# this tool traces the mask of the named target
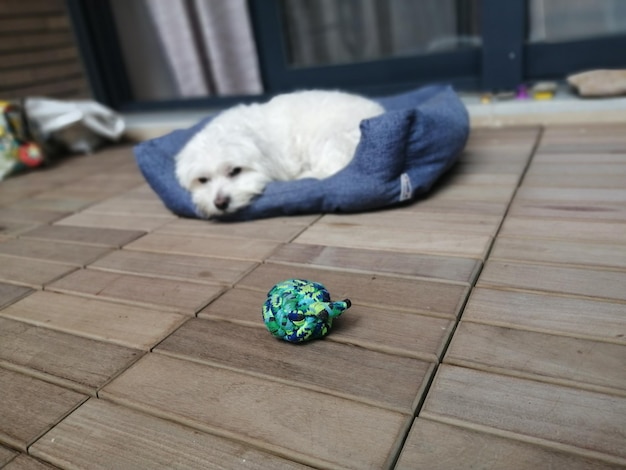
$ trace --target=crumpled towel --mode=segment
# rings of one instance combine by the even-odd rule
[[[284,215],[337,212],[355,212],[380,208],[411,200],[426,193],[441,175],[452,166],[465,146],[469,133],[469,118],[466,108],[451,87],[443,85],[432,85],[409,92],[378,99],[387,111],[381,115],[361,122],[361,138],[353,159],[348,166],[333,176],[320,180],[311,178],[288,181],[271,182],[262,194],[253,200],[250,205],[237,212],[220,218],[226,220],[243,220]],[[190,138],[213,117],[208,117],[190,128],[173,132],[165,136],[143,142],[134,148],[137,163],[145,178],[167,207],[176,214],[187,217],[204,218],[191,201],[190,193],[178,184],[175,174],[175,157]]]

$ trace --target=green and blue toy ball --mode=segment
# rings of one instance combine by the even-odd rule
[[[352,305],[350,300],[346,299],[342,301],[332,302],[329,293],[323,285],[315,282],[298,279],[290,279],[276,284],[268,293],[267,299],[263,306],[262,312],[265,325],[272,335],[283,340],[296,343],[323,337],[328,334],[332,326],[333,319],[339,316]]]

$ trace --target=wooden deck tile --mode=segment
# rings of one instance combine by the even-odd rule
[[[25,452],[28,446],[87,398],[87,396],[35,378],[2,368],[0,368],[0,414],[0,443],[14,447]]]
[[[427,469],[431,470],[468,469],[478,468],[488,470],[525,470],[533,468],[543,469],[594,470],[617,470],[623,467],[569,453],[565,451],[547,448],[533,443],[529,443],[424,419],[419,418],[414,422],[395,469],[400,470]]]
[[[460,200],[507,202],[511,199],[515,190],[514,186],[477,185],[455,185],[446,185],[436,186],[428,196],[430,199],[453,200]]]
[[[10,256],[40,260],[77,266],[83,266],[88,264],[112,250],[107,247],[100,247],[40,240],[20,239],[13,239],[0,243],[0,254]]]
[[[530,262],[538,262],[614,268],[626,268],[626,243],[622,244],[595,243],[587,241],[571,241],[522,238],[498,237],[490,254],[490,259],[497,259]]]
[[[257,450],[246,444],[200,432],[191,428],[129,409],[103,400],[90,399],[29,448],[32,455],[52,463],[60,468],[73,467],[106,470],[113,468],[187,469],[212,468],[243,468],[256,470],[271,469],[281,470],[306,468],[300,464]]]
[[[11,460],[15,458],[18,454],[18,453],[8,448],[4,447],[0,445],[0,468],[5,468],[5,465]]]
[[[626,396],[626,345],[613,344],[595,341],[479,324],[462,321],[457,329],[444,359],[446,363],[498,372],[505,375],[509,374],[573,386],[608,393]]]
[[[304,264],[346,271],[355,271],[437,279],[472,284],[481,266],[479,261],[467,258],[449,257],[394,252],[378,250],[369,250],[308,244],[292,243],[281,246],[269,257],[267,261],[289,264]]]
[[[303,224],[297,221],[292,223],[289,218],[281,218],[273,219],[265,219],[241,222],[234,222],[228,223],[203,220],[179,219],[171,222],[158,229],[157,233],[182,236],[207,237],[224,237],[253,238],[263,240],[270,240],[280,242],[289,242],[299,234],[308,224]]]
[[[500,231],[500,236],[532,237],[565,240],[584,240],[592,242],[601,243],[626,244],[626,223],[607,222],[592,220],[574,220],[519,217],[509,216],[505,221]]]
[[[125,404],[210,432],[244,441],[290,459],[313,465],[320,464],[327,466],[333,464],[358,469],[378,469],[388,466],[393,457],[398,442],[406,428],[409,416],[353,401],[277,382],[269,381],[232,371],[167,357],[159,354],[149,354],[103,389],[100,396]]]
[[[44,210],[26,210],[14,208],[10,207],[0,207],[0,224],[7,222],[33,223],[42,224],[51,223],[64,217],[70,214],[56,211]]]
[[[411,313],[381,308],[372,308],[355,304],[333,323],[332,334],[327,338],[330,340],[359,346],[388,353],[412,357],[434,362],[439,360],[444,346],[452,330],[453,322],[449,320]],[[199,312],[198,317],[240,323],[264,329],[261,316],[261,307],[266,299],[266,293],[240,288],[230,290]]]
[[[460,233],[452,230],[447,232],[403,230],[392,227],[378,227],[370,226],[365,230],[358,226],[333,224],[327,224],[318,222],[300,235],[295,241],[299,243],[305,243],[392,251],[401,252],[434,254],[446,256],[455,256],[470,257],[480,259],[484,257],[491,242],[491,236],[473,233]]]
[[[224,237],[205,237],[173,235],[151,233],[126,246],[127,249],[132,250],[188,255],[238,259],[242,260],[261,261],[271,254],[280,243],[265,240]]]
[[[140,231],[99,228],[94,228],[64,225],[44,225],[20,235],[20,238],[34,239],[76,243],[90,245],[112,247],[120,247],[142,236],[145,232]]]
[[[17,236],[22,233],[26,232],[35,228],[41,226],[41,224],[34,223],[6,221],[0,221],[0,237],[12,238]]]
[[[222,292],[223,287],[215,285],[205,285],[181,281],[123,274],[87,269],[82,269],[48,285],[46,290],[80,295],[152,308],[189,314],[194,314]]]
[[[444,213],[452,218],[456,217],[459,214],[465,215],[469,214],[473,214],[477,216],[490,215],[503,216],[507,210],[508,202],[457,200],[431,199],[427,197],[401,208],[403,210],[417,214],[419,218],[422,214],[437,213]]]
[[[257,265],[257,262],[237,260],[226,260],[218,258],[211,258],[188,255],[179,255],[163,253],[155,253],[125,250],[117,250],[103,257],[91,264],[89,267],[114,272],[122,272],[141,275],[142,274],[156,277],[202,283],[213,283],[232,284]]]
[[[11,304],[20,299],[31,293],[33,290],[26,287],[2,283],[0,281],[0,309]]]
[[[150,309],[122,305],[105,301],[49,292],[35,292],[29,296],[7,307],[0,311],[1,316],[85,337],[143,350],[150,349],[188,318],[176,313],[161,312]]]
[[[315,390],[361,401],[404,413],[413,413],[415,405],[430,378],[435,365],[416,359],[388,354],[330,341],[318,341],[303,345],[294,345],[274,338],[264,329],[239,325],[235,326],[230,322],[192,319],[163,341],[155,350],[182,359],[189,359],[212,365],[217,365],[263,377],[270,377],[288,384],[299,385]]]
[[[626,344],[626,321],[624,304],[595,300],[535,293],[519,292],[480,288],[474,288],[463,314],[463,320],[529,330]]]
[[[76,212],[89,206],[94,203],[98,199],[82,197],[76,197],[72,198],[66,197],[59,197],[54,189],[48,193],[42,193],[28,199],[24,199],[11,205],[12,208],[22,210],[37,210],[61,212],[65,214],[69,213]]]
[[[125,230],[135,230],[147,232],[152,231],[168,222],[176,217],[169,218],[162,216],[122,215],[114,214],[104,214],[89,212],[80,212],[64,218],[57,221],[56,224],[61,225],[65,225],[80,226],[98,228],[109,228]]]
[[[532,166],[539,164],[558,164],[564,171],[568,171],[562,163],[566,163],[568,166],[572,164],[586,164],[593,167],[597,164],[610,164],[614,163],[619,164],[626,163],[626,152],[601,153],[587,152],[578,153],[574,152],[566,153],[562,152],[558,153],[546,153],[539,151],[534,155]],[[587,173],[586,169],[581,173]]]
[[[483,287],[496,286],[532,290],[553,292],[626,301],[626,291],[624,287],[626,280],[626,273],[606,270],[532,264],[520,264],[494,260],[488,261],[482,272],[477,285]]]
[[[544,174],[533,173],[525,175],[524,186],[560,187],[579,188],[623,188],[626,181],[626,175],[622,174],[583,174],[578,173],[554,175],[555,174]],[[626,168],[626,164],[621,166]]]
[[[20,454],[5,467],[3,466],[4,470],[53,470],[57,467],[54,467],[29,456],[25,454]]]
[[[93,205],[84,212],[117,215],[125,215],[146,216],[157,217],[162,216],[172,220],[172,213],[165,207],[161,201],[155,200],[143,200],[131,199],[121,196],[122,197],[111,198]]]
[[[77,268],[72,266],[41,261],[33,259],[4,256],[0,256],[0,281],[32,287],[36,289],[40,289],[46,284],[63,276],[75,270]]]
[[[552,201],[530,200],[516,200],[512,203],[509,215],[525,217],[544,217],[554,219],[575,219],[609,221],[626,222],[626,204],[590,201],[582,199],[575,201]]]
[[[624,425],[626,421],[626,398],[512,377],[505,376],[443,364],[438,371],[421,412],[421,416],[451,424],[460,423],[478,430],[485,429],[509,437],[513,437],[615,463],[626,464],[626,449],[623,444],[626,437]]]
[[[28,375],[33,375],[86,394],[93,394],[114,376],[138,358],[141,352],[137,350],[67,334],[0,317],[0,364],[9,369],[16,369]]]
[[[612,188],[608,189],[602,188],[569,188],[547,187],[535,187],[522,185],[516,195],[516,199],[528,201],[544,201],[566,202],[574,205],[578,203],[598,203],[621,204],[626,203],[626,191],[623,187],[618,189]]]
[[[267,293],[275,283],[291,278],[301,278],[319,282],[327,287],[332,297],[337,299],[350,298],[354,304],[418,312],[455,319],[466,297],[468,288],[460,285],[449,284],[412,279],[395,278],[381,275],[370,275],[354,273],[349,274],[301,266],[291,266],[266,264],[260,266],[240,281],[238,285]]]

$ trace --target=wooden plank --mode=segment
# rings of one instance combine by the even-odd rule
[[[104,470],[114,468],[186,469],[203,468],[245,468],[260,470],[269,468],[280,470],[309,468],[294,462],[260,451],[249,445],[198,431],[167,420],[161,419],[101,400],[91,399],[75,411],[30,448],[31,454],[52,463],[60,468],[76,467]]]
[[[136,230],[146,232],[152,231],[168,222],[171,219],[161,216],[151,216],[104,214],[85,212],[81,212],[64,218],[56,222],[57,225],[63,225],[80,226],[98,228],[109,228],[125,230]]]
[[[477,185],[481,186],[496,185],[515,187],[519,182],[521,171],[517,171],[519,166],[515,165],[515,170],[509,173],[503,172],[501,167],[496,171],[491,172],[489,169],[478,164],[466,163],[457,163],[451,170],[442,177],[442,184],[457,185]]]
[[[26,5],[23,1],[17,0],[4,0],[0,5],[0,14],[7,15],[30,15],[38,13],[59,13],[64,12],[64,3],[60,0],[30,0]]]
[[[42,224],[51,223],[64,217],[69,214],[56,211],[44,210],[29,210],[15,209],[9,206],[10,207],[0,207],[0,223],[10,222],[31,223]]]
[[[555,174],[542,174],[532,173],[525,176],[524,181],[524,186],[555,187],[582,188],[623,188],[626,183],[626,175],[614,174],[579,174],[577,173],[553,175]],[[625,167],[626,165],[620,165]]]
[[[0,368],[0,414],[0,442],[25,452],[28,446],[86,399],[86,395],[16,372]]]
[[[595,243],[588,241],[572,241],[525,238],[498,237],[490,254],[490,259],[496,259],[520,261],[553,263],[597,267],[622,268],[626,267],[626,244]]]
[[[96,391],[113,377],[126,368],[140,356],[141,351],[55,331],[0,317],[0,363],[5,367],[23,372],[83,393],[95,395]]]
[[[626,222],[626,204],[589,201],[581,199],[577,201],[565,201],[515,200],[511,206],[509,214],[513,216],[558,218],[609,221]]]
[[[50,292],[35,292],[35,293],[1,310],[0,316],[26,322],[76,335],[138,349],[146,350],[151,348],[184,322],[186,317],[180,314],[163,312],[138,307],[121,305],[94,299],[88,299]]]
[[[4,222],[0,222],[0,237],[12,238],[24,232],[26,232],[40,226],[40,224],[32,223],[27,223],[7,221],[2,221]]]
[[[516,199],[528,201],[544,201],[567,202],[573,204],[577,204],[583,201],[587,203],[591,202],[615,204],[622,204],[626,203],[626,189],[621,188],[617,189],[613,188],[569,188],[547,187],[534,187],[522,185],[516,194]]]
[[[306,388],[363,402],[404,413],[413,413],[414,408],[431,376],[434,366],[421,360],[373,351],[350,345],[329,341],[315,341],[301,347],[276,339],[263,329],[214,320],[192,319],[163,341],[155,350],[176,357],[228,368]]]
[[[45,225],[20,235],[21,238],[55,241],[118,248],[142,236],[146,232],[138,231],[101,228],[94,228],[64,225]]]
[[[617,164],[626,163],[626,152],[600,153],[587,152],[579,153],[574,152],[570,153],[545,153],[538,151],[533,158],[532,167],[541,164],[558,164],[565,172],[567,169],[562,163],[568,164],[566,166],[582,164],[587,164],[591,166],[597,164],[603,165],[617,163]],[[586,174],[586,171],[581,172]]]
[[[18,454],[18,453],[12,450],[7,448],[0,445],[0,468],[5,468],[5,465],[11,460],[15,458]]]
[[[155,253],[126,250],[117,250],[99,259],[90,265],[90,268],[122,273],[141,274],[167,279],[182,280],[191,282],[208,283],[232,284],[237,281],[245,274],[255,267],[257,263],[252,261],[228,260],[187,255],[179,255],[163,253]]]
[[[216,236],[221,237],[251,238],[281,242],[289,242],[299,234],[306,226],[299,222],[295,223],[290,222],[288,218],[273,218],[251,221],[226,223],[203,220],[179,219],[171,222],[157,230],[158,233],[183,236],[188,235],[198,237],[205,236],[211,238]]]
[[[2,283],[0,281],[0,309],[5,307],[28,295],[32,292],[32,289],[25,287]]]
[[[58,80],[82,74],[82,67],[78,62],[72,62],[45,64],[40,64],[26,68],[3,70],[0,80],[0,89],[10,89],[17,85],[32,84]],[[54,37],[57,33],[51,33]]]
[[[338,465],[358,469],[377,469],[387,467],[393,458],[396,448],[406,429],[409,416],[357,402],[220,368],[215,368],[158,354],[149,354],[102,390],[101,397],[144,410],[157,415],[219,435],[234,438],[302,463],[318,466]]]
[[[101,247],[46,241],[23,239],[13,239],[0,243],[0,254],[13,257],[26,258],[65,264],[76,266],[84,266],[92,262],[103,255],[111,251],[109,247]]]
[[[464,320],[536,331],[626,344],[626,324],[624,316],[624,305],[620,303],[533,293],[507,291],[491,289],[475,288],[463,313]]]
[[[485,215],[492,215],[503,216],[507,209],[508,205],[508,201],[503,202],[487,201],[457,200],[434,199],[426,197],[402,208],[404,210],[418,214],[424,214],[433,212],[451,214],[474,214],[478,216]]]
[[[4,470],[53,470],[57,467],[52,467],[52,466],[24,454],[20,454],[5,467],[3,466]]]
[[[309,279],[321,283],[327,287],[332,297],[337,299],[350,298],[354,304],[417,312],[455,319],[469,289],[465,286],[420,280],[396,278],[386,276],[352,273],[348,276],[344,273],[300,266],[286,266],[270,264],[264,264],[257,268],[239,282],[239,286],[253,289],[266,293],[276,283],[289,278]]]
[[[392,209],[387,211],[353,214],[343,214],[339,215],[333,214],[325,215],[313,227],[320,224],[342,227],[350,227],[357,230],[361,227],[378,227],[396,230],[426,232],[436,231],[443,232],[462,232],[486,235],[494,235],[501,221],[501,217],[497,215],[457,214],[430,212],[423,213],[419,215],[404,210]]]
[[[96,213],[122,215],[161,216],[166,217],[172,220],[172,213],[165,207],[161,201],[155,200],[135,200],[122,197],[116,197],[101,202],[89,207],[87,212],[92,213]]]
[[[202,237],[182,236],[151,233],[127,245],[125,249],[187,255],[237,259],[241,260],[262,261],[275,250],[279,243],[267,240],[247,239],[242,238],[234,240],[230,237]]]
[[[492,201],[505,203],[511,200],[515,190],[515,186],[473,185],[465,185],[456,184],[452,185],[447,185],[435,186],[428,197],[432,199],[453,200],[459,200],[484,201],[488,202]]]
[[[435,362],[439,360],[444,347],[455,323],[449,320],[389,309],[367,307],[353,304],[349,310],[334,322],[332,332],[327,338],[328,340],[357,345],[362,347],[398,355],[407,356]],[[266,292],[238,288],[230,290],[199,312],[198,317],[240,323],[264,329],[261,316],[261,307],[266,299]]]
[[[463,423],[478,430],[487,429],[492,432],[565,450],[615,463],[626,464],[626,450],[624,446],[626,414],[626,398],[609,395],[518,378],[499,375],[444,364],[439,369],[421,412],[422,417],[450,423]]]
[[[520,264],[494,260],[488,261],[482,272],[477,285],[481,287],[494,286],[552,292],[626,301],[626,294],[624,287],[626,280],[626,273],[597,269],[590,269],[567,267],[532,264]]]
[[[565,240],[583,240],[601,243],[626,244],[626,223],[606,222],[595,220],[574,220],[521,217],[510,216],[505,219],[499,234],[501,236],[511,236],[545,238]]]
[[[584,339],[574,338],[473,323],[462,321],[456,331],[445,357],[446,363],[475,368],[551,382],[608,393],[626,396],[626,345],[613,344]]]
[[[50,193],[40,193],[42,197],[39,195],[27,199],[23,199],[18,202],[12,204],[11,207],[15,209],[32,210],[54,211],[66,213],[71,213],[76,212],[94,203],[97,199],[81,197],[68,198],[62,197],[51,197],[47,195]]]
[[[418,469],[441,470],[468,468],[522,470],[533,468],[546,468],[580,470],[617,470],[624,467],[584,457],[568,452],[544,447],[533,443],[529,443],[424,419],[418,418],[414,422],[395,469],[400,470]]]
[[[77,269],[72,266],[46,262],[25,258],[20,258],[0,255],[0,280],[9,283],[31,287],[37,289],[42,289],[44,285],[57,279]]]
[[[37,50],[13,54],[2,54],[3,62],[0,68],[25,67],[44,62],[75,61],[79,61],[78,51],[72,44],[54,49]],[[13,20],[4,20],[5,24],[10,24]]]
[[[141,276],[121,274],[89,269],[82,269],[48,285],[46,290],[87,296],[100,299],[182,313],[190,315],[194,314],[216,297],[223,291],[223,287],[216,285],[203,285],[195,283]]]
[[[292,243],[281,246],[269,257],[267,261],[289,264],[304,264],[346,271],[354,271],[445,280],[469,284],[473,282],[481,266],[479,261],[466,258],[436,256],[423,254],[401,253],[387,251],[323,246],[323,245]]]
[[[421,232],[410,230],[402,230],[391,227],[369,227],[365,230],[358,227],[348,225],[326,224],[318,222],[294,240],[298,243],[308,243],[312,244],[407,252],[408,253],[422,253],[469,257],[480,259],[485,256],[487,250],[491,243],[491,236],[473,233],[460,233],[455,231]]]

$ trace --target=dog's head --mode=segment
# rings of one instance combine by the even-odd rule
[[[209,134],[205,134],[191,140],[176,158],[176,175],[181,185],[191,192],[193,204],[208,217],[232,213],[248,205],[253,198],[261,193],[272,179],[263,168],[263,159],[260,151],[251,139],[215,139]]]

